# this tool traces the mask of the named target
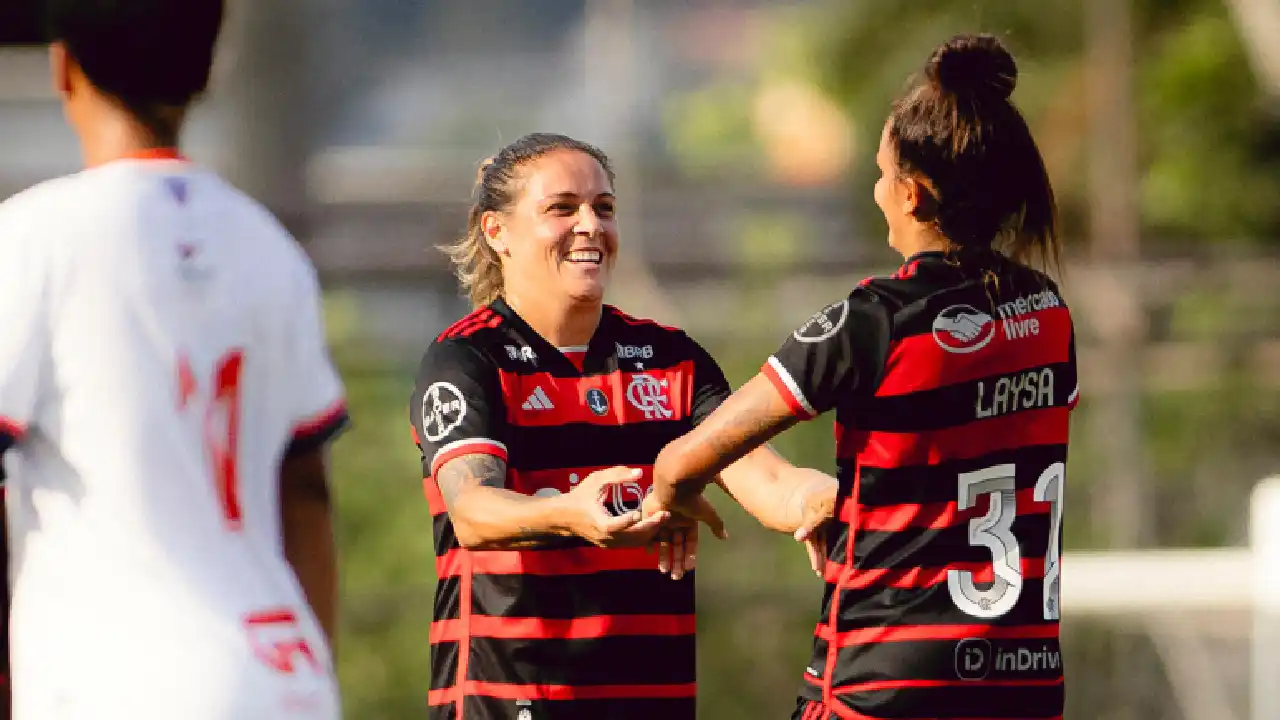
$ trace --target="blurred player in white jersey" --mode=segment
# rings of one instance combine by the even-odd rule
[[[103,718],[186,720],[337,718],[339,706],[330,648],[336,605],[336,567],[323,448],[346,421],[342,386],[325,348],[315,272],[302,250],[266,210],[176,150],[187,107],[206,87],[223,13],[223,0],[49,0],[50,66],[67,118],[80,139],[86,170],[29,189],[0,206],[0,440],[7,472],[13,595],[11,625],[14,717],[24,720]]]

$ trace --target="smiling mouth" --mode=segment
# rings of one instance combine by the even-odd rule
[[[570,252],[565,258],[566,262],[577,264],[583,264],[600,265],[603,260],[603,252],[597,249],[584,249]]]

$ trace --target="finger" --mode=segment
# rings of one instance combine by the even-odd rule
[[[634,524],[624,528],[628,533],[637,534],[653,532],[660,528],[670,519],[671,513],[668,511],[659,511],[647,517],[644,517]],[[636,514],[639,515],[639,511],[632,511]]]
[[[814,513],[802,519],[801,525],[797,529],[793,535],[794,539],[798,541],[803,542],[808,540],[815,535],[815,531],[826,522],[828,518],[824,515]]]
[[[684,555],[683,564],[684,572],[689,572],[695,569],[696,563],[696,556],[698,549],[699,530],[696,526],[687,533],[685,540]]]
[[[658,537],[658,571],[664,574],[670,572],[671,563],[670,560],[670,539],[668,535],[664,533]]]
[[[805,542],[806,551],[810,562],[811,568],[819,578],[823,578],[825,566],[825,549],[821,547],[820,541],[815,541],[811,540]]]
[[[699,505],[699,509],[696,519],[708,525],[714,536],[721,540],[727,540],[728,534],[724,522],[710,502],[704,499]]]
[[[633,511],[617,516],[610,516],[601,509],[600,512],[604,517],[600,525],[603,532],[607,535],[612,535],[629,529],[643,521],[639,511]]]
[[[593,472],[589,478],[603,487],[637,481],[642,477],[643,473],[641,469],[619,466]]]
[[[677,531],[674,535],[670,550],[671,560],[670,564],[671,568],[671,576],[673,580],[678,580],[684,575],[684,559],[687,531]]]

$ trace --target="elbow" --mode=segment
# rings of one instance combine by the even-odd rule
[[[470,550],[479,549],[483,542],[481,534],[475,526],[465,516],[454,512],[450,512],[450,519],[452,526],[455,540],[460,547]]]
[[[464,523],[459,523],[455,521],[453,524],[454,528],[455,540],[460,547],[467,550],[475,550],[482,549],[483,542],[479,534],[472,531],[469,526]]]
[[[455,507],[449,508],[449,519],[452,527],[455,540],[460,547],[469,550],[483,549],[486,540],[480,528],[468,512],[468,503],[460,496],[455,502]]]

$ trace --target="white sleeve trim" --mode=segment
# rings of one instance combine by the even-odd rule
[[[770,356],[768,362],[801,407],[811,416],[816,416],[817,414],[792,376],[782,363],[774,356]]]

